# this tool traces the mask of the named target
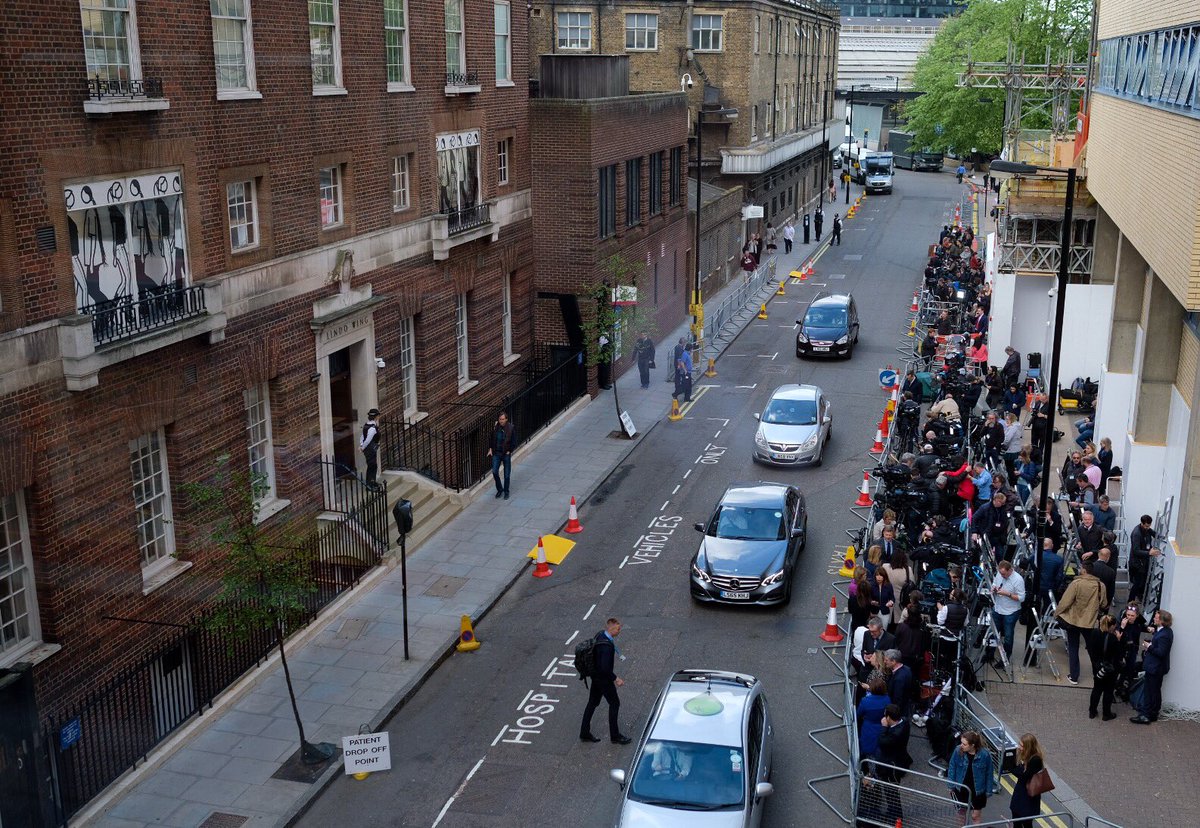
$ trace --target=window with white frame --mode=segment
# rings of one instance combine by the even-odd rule
[[[710,51],[714,52],[721,51],[723,47],[723,15],[714,15],[694,14],[693,18],[692,33],[692,49],[699,51]]]
[[[411,88],[407,20],[407,0],[384,0],[385,53],[388,87],[392,91]]]
[[[341,69],[339,15],[339,0],[308,0],[310,36],[310,55],[312,82],[315,91],[341,89]]]
[[[30,537],[22,490],[0,497],[0,665],[12,663],[40,641],[40,627],[36,599]]]
[[[511,58],[511,4],[505,0],[494,4],[494,35],[496,83],[512,83]]]
[[[591,50],[591,29],[592,25],[590,12],[557,12],[557,46],[561,49]]]
[[[159,570],[170,562],[175,551],[170,493],[164,433],[161,428],[143,435],[130,443],[130,460],[141,563],[144,573]]]
[[[767,53],[771,54],[775,51],[775,47],[774,43],[776,35],[776,27],[774,18],[768,18],[768,30]]]
[[[750,127],[751,136],[750,137],[751,141],[757,140],[758,135],[759,105],[753,105],[752,110],[752,117]]]
[[[469,130],[461,133],[440,134],[436,138],[438,173],[438,190],[439,212],[446,215],[461,214],[478,206],[480,199],[479,158],[480,130]]]
[[[244,391],[244,399],[247,422],[248,455],[251,483],[256,501],[270,500],[276,498],[276,484],[273,457],[273,443],[268,383],[265,382]]]
[[[256,198],[256,184],[254,180],[247,180],[226,184],[228,220],[231,251],[236,252],[257,248],[259,243],[258,220]]]
[[[754,20],[753,37],[753,51],[756,55],[760,53],[761,29],[761,16],[756,16]]]
[[[256,89],[254,68],[250,0],[210,0],[217,88],[218,98],[224,94],[252,92]]]
[[[510,183],[510,167],[512,138],[506,138],[497,142],[497,184],[504,187]]]
[[[445,0],[444,7],[444,24],[446,43],[446,61],[447,85],[452,82],[451,76],[457,77],[466,75],[465,37],[463,9],[462,0]]]
[[[87,78],[113,83],[127,83],[133,80],[140,80],[140,60],[132,0],[80,0]]]
[[[512,303],[512,273],[504,273],[502,280],[502,326],[503,356],[507,358],[513,355]]]
[[[344,220],[343,189],[343,171],[340,164],[319,169],[319,190],[320,220],[322,229],[326,229],[341,226]]]
[[[468,302],[466,293],[461,293],[456,296],[455,330],[457,363],[457,381],[460,388],[470,382],[469,365],[468,322]]]
[[[410,203],[409,155],[398,155],[393,158],[391,190],[393,211],[398,212],[409,208]]]
[[[403,416],[410,417],[418,412],[417,395],[417,383],[415,363],[415,347],[414,318],[406,317],[400,320],[400,348],[399,352],[400,374],[400,384]]]
[[[626,49],[632,51],[652,51],[657,50],[658,22],[658,15],[651,13],[627,13],[625,17],[625,27]]]

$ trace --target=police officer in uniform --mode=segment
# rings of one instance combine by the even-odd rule
[[[368,413],[368,420],[362,427],[360,446],[366,460],[365,480],[369,488],[377,489],[377,455],[379,446],[378,409],[372,408]]]

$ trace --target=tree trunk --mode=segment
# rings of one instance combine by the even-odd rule
[[[298,730],[302,751],[307,742],[305,732],[299,712],[285,652],[284,639],[281,625],[277,622],[274,626],[276,640],[279,650],[283,670],[291,704]]]

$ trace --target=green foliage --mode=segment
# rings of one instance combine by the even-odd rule
[[[612,305],[613,289],[618,288],[639,288],[644,274],[644,267],[632,263],[621,254],[613,254],[604,262],[602,274],[597,280],[584,286],[577,294],[581,298],[582,326],[585,359],[589,366],[609,362],[632,349],[638,334],[643,331],[653,336],[656,332],[655,308],[639,290],[639,304],[617,308]],[[608,341],[601,345],[601,337]]]
[[[927,52],[919,59],[914,70],[913,85],[923,95],[906,103],[903,114],[907,130],[914,133],[914,145],[931,147],[936,150],[967,152],[973,147],[982,152],[998,153],[1003,145],[1004,90],[958,86],[958,79],[968,62],[1004,62],[1007,58],[1009,42],[1014,43],[1018,63],[1023,56],[1027,63],[1044,63],[1048,46],[1051,62],[1078,62],[1086,60],[1089,47],[1092,0],[972,0],[962,14],[945,21]],[[1024,119],[1023,129],[1042,129],[1050,126],[1046,117],[1036,114]]]
[[[214,610],[207,623],[209,628],[237,639],[245,639],[269,629],[281,640],[291,628],[304,623],[309,611],[307,601],[316,588],[310,557],[302,546],[280,538],[278,545],[270,543],[258,525],[259,498],[265,491],[265,481],[253,478],[248,471],[230,469],[228,455],[217,459],[215,472],[211,481],[185,484],[182,489],[195,518],[209,529],[210,540],[225,553],[225,568]]]

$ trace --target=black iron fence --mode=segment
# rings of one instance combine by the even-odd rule
[[[271,629],[256,630],[245,639],[231,638],[208,626],[206,613],[184,625],[177,625],[175,634],[143,660],[124,669],[67,710],[43,721],[44,740],[52,773],[50,782],[56,817],[61,826],[120,775],[146,758],[150,751],[182,725],[211,705],[218,695],[268,656],[276,643]],[[386,552],[389,531],[385,488],[366,491],[349,504],[345,520],[322,527],[305,537],[295,554],[305,555],[311,563],[314,587],[306,602],[307,614],[302,624],[307,624],[340,594],[356,585]]]
[[[523,390],[481,413],[476,420],[453,432],[445,432],[420,424],[407,424],[395,429],[384,429],[383,468],[413,470],[442,485],[457,491],[469,488],[490,472],[490,461],[487,455],[494,422],[499,411],[505,411],[516,430],[519,442],[527,440],[587,391],[587,371],[580,354],[574,354],[530,381]]]
[[[462,209],[449,211],[447,214],[448,234],[453,235],[490,223],[490,211],[487,202]]]
[[[450,87],[479,86],[479,72],[447,72],[445,76],[445,85]]]
[[[97,77],[88,79],[87,83],[89,99],[100,100],[107,98],[126,98],[141,97],[158,99],[164,97],[162,79],[148,78],[136,80],[124,79],[102,79]]]
[[[190,318],[203,315],[207,312],[204,288],[198,285],[165,288],[160,291],[141,291],[140,299],[134,300],[131,294],[83,306],[78,312],[92,317],[93,342],[98,346],[137,335],[155,329],[165,327]]]

